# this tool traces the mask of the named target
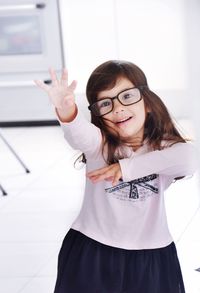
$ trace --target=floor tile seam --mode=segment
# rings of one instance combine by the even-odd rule
[[[51,278],[56,276],[53,274],[45,274],[43,275],[39,275],[38,277],[34,277],[31,275],[15,276],[10,276],[12,277],[8,276],[0,276],[0,281],[2,280],[6,280],[21,279],[28,279],[33,278],[31,279],[38,278]]]
[[[183,236],[188,230],[191,226],[193,222],[193,221],[197,215],[200,211],[200,203],[192,215],[187,223],[183,229],[180,233],[178,237],[177,238],[176,242],[178,245],[181,241],[183,237]]]
[[[51,215],[55,213],[56,214],[64,213],[62,214],[71,213],[76,213],[80,210],[79,208],[75,209],[66,209],[68,208],[58,209],[53,208],[51,209],[44,209],[33,211],[34,210],[30,211],[31,210],[25,211],[20,210],[18,211],[15,210],[11,211],[1,211],[0,218],[0,220],[2,216],[3,217],[13,215],[27,215],[30,216],[43,214],[45,218],[45,216],[51,214]]]
[[[51,170],[58,162],[58,158],[56,158],[54,162],[49,166],[41,171],[32,181],[27,183],[27,185],[20,190],[16,195],[10,198],[8,202],[7,202],[2,206],[0,206],[0,210],[1,210],[6,206],[8,205],[10,201],[11,201],[15,198],[20,196],[22,192],[28,188],[33,184],[39,180],[39,178],[41,178],[45,173],[46,171],[48,174],[49,170]],[[63,156],[59,156],[60,160],[62,157]],[[6,196],[6,197],[7,198],[9,195]],[[3,184],[2,181],[1,184]]]
[[[54,252],[52,252],[51,256],[48,257],[46,261],[42,264],[35,274],[33,274],[33,276],[20,288],[22,289],[18,289],[20,290],[15,293],[23,293],[24,289],[26,289],[29,284],[30,284],[32,280],[37,278],[39,274],[39,273],[43,268],[44,270],[44,268],[53,257],[58,254],[58,250],[56,249],[55,248]]]
[[[60,243],[62,241],[62,237],[60,240],[50,241],[0,241],[0,245],[9,245],[24,244],[31,244],[29,245],[36,244],[56,244],[56,245]]]

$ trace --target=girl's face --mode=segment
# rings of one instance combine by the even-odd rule
[[[107,126],[109,126],[109,131],[114,133],[115,131],[119,134],[121,138],[126,139],[127,142],[143,142],[144,126],[146,116],[146,112],[144,103],[143,99],[136,103],[131,105],[125,106],[120,103],[117,99],[113,99],[114,105],[112,112],[109,113],[103,116],[102,118]],[[134,87],[134,84],[126,78],[122,77],[117,80],[116,85],[112,89],[101,91],[98,95],[98,100],[103,98],[114,97],[124,90]]]

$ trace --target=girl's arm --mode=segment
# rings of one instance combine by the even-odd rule
[[[82,113],[78,110],[77,109],[77,114],[73,121],[72,121],[68,123],[63,123],[60,121],[61,126],[64,132],[64,136],[72,148],[81,150],[83,152],[88,156],[93,156],[98,155],[99,152],[101,147],[102,141],[102,137],[100,129],[98,128],[87,120]]]
[[[74,79],[70,85],[68,85],[68,74],[66,69],[63,70],[62,75],[59,81],[54,70],[50,68],[49,72],[51,77],[52,83],[51,85],[46,85],[43,81],[39,80],[35,80],[36,85],[46,92],[48,95],[52,104],[54,105],[60,123],[64,131],[64,135],[66,139],[73,148],[78,149],[85,153],[89,155],[93,155],[99,151],[102,143],[102,138],[100,130],[84,118],[79,111],[75,102],[75,95],[74,93],[77,83]]]
[[[162,150],[158,150],[154,151],[144,154],[129,158],[126,158],[119,161],[120,166],[122,174],[123,181],[129,181],[134,179],[139,178],[156,173],[166,175],[174,178],[183,176],[192,175],[197,169],[198,162],[197,155],[197,151],[195,147],[190,143],[177,143],[172,146]]]
[[[119,179],[121,178],[125,181],[129,181],[147,176],[153,174],[163,174],[172,178],[172,179],[184,176],[191,175],[197,170],[198,166],[198,160],[197,151],[193,145],[189,143],[178,143],[163,150],[157,151],[153,151],[148,153],[135,156],[119,160],[119,162],[96,170],[91,171],[87,173],[87,177],[94,183],[104,180],[112,181],[113,186],[117,184]]]

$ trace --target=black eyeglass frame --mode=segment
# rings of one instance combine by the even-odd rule
[[[118,98],[120,94],[126,91],[133,89],[135,89],[135,88],[139,90],[140,91],[142,90],[148,87],[145,85],[141,85],[143,86],[139,86],[128,88],[118,93],[116,96],[112,97],[103,98],[98,101],[101,101],[109,99],[112,101],[112,107],[110,111],[102,115],[96,115],[92,110],[93,105],[94,105],[99,102],[97,101],[94,103],[88,106],[88,109],[97,117],[101,117],[108,114],[108,113],[112,112],[113,108],[114,108],[114,104],[113,100],[116,99],[124,106],[127,106],[135,104],[142,100],[142,98],[141,91],[140,94],[140,99],[136,102],[131,103],[127,105],[123,104],[119,99],[120,98]]]

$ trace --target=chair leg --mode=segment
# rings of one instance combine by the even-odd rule
[[[2,134],[0,132],[0,137],[7,146],[12,153],[16,158],[21,165],[22,165],[26,172],[26,173],[30,173],[30,171],[18,155],[13,148],[8,142]]]
[[[12,153],[18,161],[23,167],[25,169],[26,173],[30,173],[30,171],[18,155],[13,148],[8,142],[2,134],[0,132],[0,137]],[[6,196],[7,194],[6,190],[3,188],[1,184],[0,185],[0,191],[1,191],[3,196]]]
[[[3,188],[1,184],[0,185],[0,189],[2,192],[3,196],[6,196],[7,194],[7,193],[4,188]]]

